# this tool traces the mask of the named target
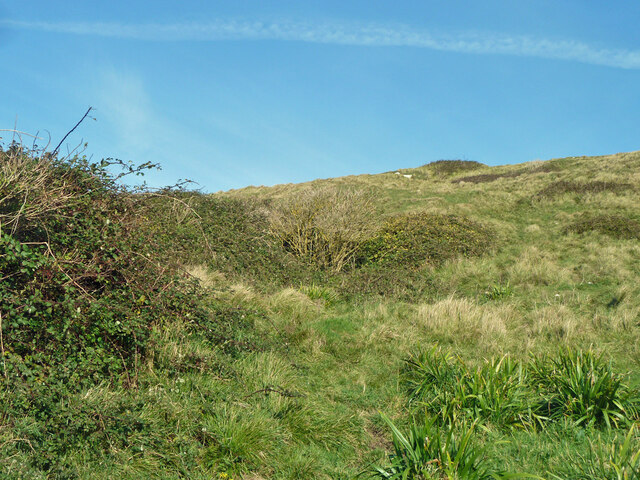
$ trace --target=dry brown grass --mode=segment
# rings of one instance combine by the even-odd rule
[[[196,278],[202,287],[210,289],[225,285],[227,281],[223,273],[214,271],[203,265],[194,265],[196,266],[186,267],[186,271],[193,277]]]
[[[451,296],[434,304],[426,304],[418,306],[415,313],[415,320],[418,327],[424,328],[429,332],[447,341],[459,342],[464,344],[481,345],[498,345],[507,336],[507,326],[513,322],[516,316],[515,310],[509,304],[493,305],[479,305],[475,302],[466,298],[458,298]]]
[[[528,288],[543,285],[550,285],[556,283],[571,283],[576,280],[574,272],[570,269],[562,267],[556,256],[548,251],[542,250],[535,246],[528,246],[521,252],[516,261],[508,270],[508,276],[514,284],[522,285]]]
[[[15,231],[20,221],[32,223],[42,217],[67,205],[73,199],[77,197],[77,192],[71,192],[71,188],[63,178],[73,173],[67,169],[62,179],[51,158],[47,156],[38,157],[30,154],[22,147],[17,145],[7,151],[0,151],[0,225]]]
[[[536,341],[557,343],[558,341],[567,342],[574,339],[577,332],[580,328],[580,324],[579,320],[573,312],[567,307],[563,305],[548,305],[534,310],[531,314],[531,322],[530,334]]]

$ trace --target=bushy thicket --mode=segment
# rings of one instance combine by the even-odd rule
[[[7,387],[30,390],[40,385],[57,385],[66,393],[100,381],[134,383],[139,365],[147,349],[152,324],[166,318],[205,315],[198,308],[194,284],[187,281],[185,274],[157,262],[155,255],[157,244],[142,209],[142,195],[117,184],[115,175],[109,172],[110,161],[92,163],[83,157],[59,159],[42,152],[29,151],[15,144],[0,153],[0,306],[2,342],[2,381]],[[140,168],[128,167],[131,172],[140,172]]]
[[[298,195],[280,201],[273,207],[270,218],[270,232],[278,238],[286,250],[319,268],[338,272],[353,264],[364,242],[370,238],[376,226],[373,205],[366,193],[360,191],[342,190],[335,188],[322,188],[305,191]]]
[[[485,253],[495,246],[488,228],[466,218],[450,215],[439,215],[422,212],[395,216],[381,222],[374,214],[373,203],[366,192],[343,191],[335,189],[308,190],[293,198],[283,199],[270,206],[270,234],[279,239],[280,246],[306,265],[308,278],[331,285],[347,297],[375,295],[413,301],[426,298],[438,289],[432,276],[424,267],[440,265],[447,260],[460,256],[471,257]]]
[[[486,165],[476,161],[462,160],[439,160],[430,163],[424,166],[441,175],[450,175],[466,171],[475,170],[479,168],[486,167]]]
[[[483,254],[494,246],[490,232],[487,228],[466,218],[450,215],[443,215],[421,212],[400,215],[387,219],[377,233],[363,245],[360,261],[365,264],[396,265],[405,268],[418,268],[429,264],[438,265],[447,260],[459,256],[469,257]]]
[[[210,269],[224,274],[231,278],[270,289],[298,283],[309,278],[312,274],[305,263],[287,251],[277,237],[269,233],[268,209],[266,203],[233,199],[203,194],[196,191],[158,192],[147,194],[144,200],[147,215],[153,219],[149,228],[159,248],[156,255],[168,262],[189,266],[205,264]]]
[[[167,325],[183,325],[185,333],[230,359],[264,347],[265,341],[252,326],[262,312],[206,298],[197,284],[181,267],[180,254],[187,255],[193,247],[226,253],[231,261],[239,261],[233,250],[224,250],[225,238],[238,233],[238,229],[227,232],[220,222],[209,227],[219,229],[220,236],[205,230],[192,207],[171,217],[169,205],[185,205],[185,198],[202,198],[181,190],[167,189],[160,192],[123,187],[111,170],[118,165],[134,175],[154,165],[134,166],[111,160],[93,163],[83,157],[59,158],[13,144],[0,154],[0,381],[0,457],[18,459],[12,468],[26,477],[76,478],[76,468],[69,459],[82,450],[90,459],[118,449],[131,449],[131,437],[158,438],[143,417],[144,403],[139,389],[149,381],[149,369],[157,368],[167,375],[202,369],[221,371],[225,368],[212,354],[193,352],[167,364],[158,335]],[[123,393],[121,399],[92,400],[93,393],[104,391],[106,385]],[[236,204],[221,204],[228,208],[211,213],[232,223],[243,215],[226,215]],[[158,440],[169,453],[173,449],[170,439]],[[80,392],[86,392],[86,402],[80,401]],[[2,469],[13,463],[2,461]],[[207,246],[210,238],[218,244]]]
[[[565,228],[565,234],[570,232],[580,234],[591,232],[598,232],[614,238],[620,238],[627,239],[640,238],[640,223],[633,219],[619,215],[583,215]]]

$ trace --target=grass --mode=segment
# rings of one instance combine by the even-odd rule
[[[119,478],[351,479],[357,475],[387,478],[409,471],[408,478],[477,478],[493,473],[525,473],[544,478],[619,478],[637,478],[640,443],[637,432],[638,357],[640,350],[640,249],[635,238],[609,233],[597,226],[608,217],[620,229],[626,219],[637,219],[638,191],[622,185],[640,182],[640,153],[591,158],[579,157],[503,167],[449,163],[402,170],[410,179],[394,173],[348,177],[295,185],[248,189],[209,196],[184,192],[134,198],[151,223],[144,223],[160,246],[152,257],[163,269],[176,268],[180,274],[164,282],[158,275],[148,276],[154,301],[184,305],[177,314],[148,319],[144,355],[132,356],[125,373],[88,381],[74,391],[56,390],[46,377],[0,378],[0,470],[6,478]],[[408,254],[389,261],[344,265],[341,271],[319,268],[292,255],[269,231],[270,209],[305,190],[323,186],[364,192],[373,203],[377,233],[395,218],[453,220],[455,228],[414,229],[405,245]],[[437,241],[431,255],[410,256],[413,245],[430,245],[443,229],[452,235]],[[478,252],[453,251],[470,237],[484,239]],[[499,182],[454,182],[469,175],[501,175]],[[126,315],[135,317],[139,295],[126,298],[132,307]],[[180,287],[175,297],[162,296],[169,283]],[[591,227],[583,231],[568,230],[585,218]],[[5,360],[17,345],[4,338]],[[0,306],[6,335],[10,311]]]

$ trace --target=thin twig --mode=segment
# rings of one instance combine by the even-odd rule
[[[41,140],[45,139],[37,136],[37,135],[30,134],[26,132],[20,131],[13,129],[0,129],[0,132],[11,132],[15,134],[16,133],[20,135],[26,135],[35,139]]]
[[[85,114],[84,115],[78,122],[62,139],[53,151],[51,155],[53,158],[58,153],[59,149],[62,144],[71,133],[76,130],[76,129],[84,120],[88,115],[93,108],[94,107],[89,107]]]
[[[257,390],[243,397],[242,400],[245,400],[257,394],[262,393],[266,395],[270,393],[276,393],[286,398],[299,398],[305,395],[278,389],[267,385],[267,387]]]
[[[2,313],[0,310],[0,347],[2,355],[3,369],[4,377],[7,378],[6,364],[5,361],[5,354],[3,338],[2,317]]]
[[[46,247],[49,254],[58,268],[69,280],[72,283],[86,294],[90,298],[95,301],[96,299],[84,288],[73,278],[65,271],[56,257],[51,248],[50,243],[50,238],[49,233],[47,228],[44,228],[45,233],[47,236],[47,242],[42,242]]]

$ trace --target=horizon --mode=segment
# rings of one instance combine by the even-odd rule
[[[635,32],[640,4],[622,1],[615,10],[594,2],[520,2],[516,6],[505,0],[472,5],[456,0],[444,6],[429,2],[312,2],[301,5],[289,1],[210,5],[206,2],[157,3],[151,12],[143,1],[119,2],[99,8],[90,4],[31,2],[18,8],[8,4],[0,7],[0,46],[4,55],[1,84],[12,100],[0,105],[0,128],[13,128],[33,134],[49,130],[54,146],[91,105],[96,122],[86,121],[64,142],[71,147],[88,141],[87,155],[96,159],[112,157],[136,163],[159,162],[164,170],[144,176],[151,187],[174,184],[181,178],[193,179],[207,192],[257,185],[271,185],[416,167],[441,159],[475,160],[488,165],[504,165],[569,156],[602,155],[638,150],[637,127],[640,117],[640,43]],[[0,132],[6,143],[9,133]]]

